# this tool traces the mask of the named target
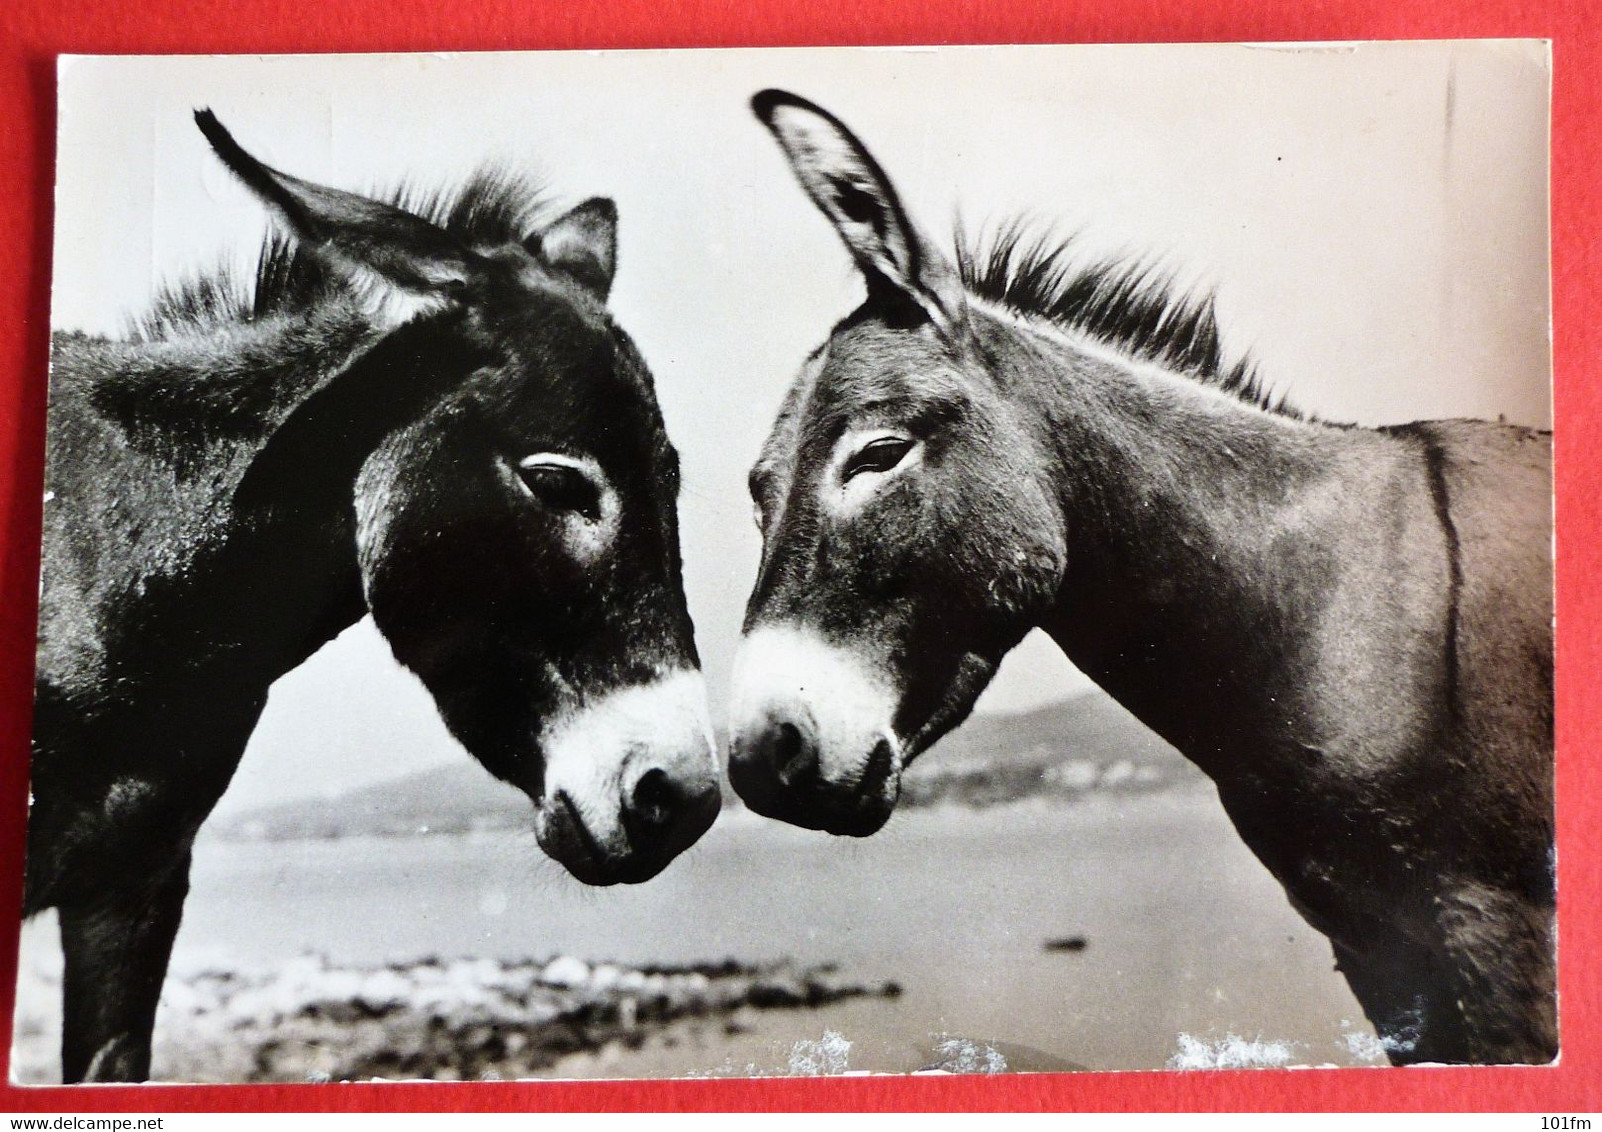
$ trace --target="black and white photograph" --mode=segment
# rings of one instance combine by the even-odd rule
[[[1560,1054],[1555,928],[1551,322],[1548,217],[1549,44],[1493,40],[1330,44],[759,49],[298,56],[63,56],[59,61],[49,406],[27,859],[10,1071],[15,1084],[735,1077],[1552,1063]]]

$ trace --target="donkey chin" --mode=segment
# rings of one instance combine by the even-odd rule
[[[763,816],[838,835],[866,837],[885,825],[899,797],[905,747],[890,725],[900,698],[878,667],[807,629],[764,625],[747,633],[735,662],[730,779],[733,788],[751,810]]]
[[[710,828],[719,812],[721,802],[703,681],[699,672],[685,670],[642,684],[611,691],[552,721],[544,732],[545,787],[537,808],[536,837],[542,849],[583,883],[597,886],[648,881]]]

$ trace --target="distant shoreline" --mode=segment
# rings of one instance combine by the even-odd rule
[[[916,762],[903,780],[900,807],[918,809],[944,805],[981,809],[1033,799],[1068,805],[1091,796],[1140,794],[1195,787],[1208,781],[1192,765],[1103,696],[1089,694],[1028,712],[977,715]],[[216,816],[206,827],[206,836],[228,841],[331,840],[359,836],[391,837],[490,832],[528,827],[530,801],[518,791],[494,780],[464,755],[460,761],[328,798],[312,798]],[[725,809],[739,810],[738,800],[725,788]]]

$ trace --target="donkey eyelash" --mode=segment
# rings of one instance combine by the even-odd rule
[[[589,469],[581,461],[545,454],[524,458],[514,466],[518,478],[530,495],[552,509],[575,513],[591,522],[598,522],[602,516],[602,489]]]
[[[896,435],[885,435],[874,438],[860,447],[846,460],[841,473],[842,480],[848,482],[858,475],[866,473],[885,473],[899,465],[916,443],[912,438]]]

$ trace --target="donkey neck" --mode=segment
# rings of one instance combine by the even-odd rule
[[[256,321],[222,323],[209,327],[179,326],[171,336],[149,341],[108,344],[114,371],[97,381],[92,395],[97,407],[123,430],[133,448],[186,469],[201,451],[225,466],[247,456],[306,400],[346,368],[383,333],[354,303],[335,297],[309,310],[269,316]]]
[[[386,335],[349,303],[335,301],[308,312],[188,332],[155,342],[103,342],[72,335],[57,336],[55,371],[62,399],[87,402],[88,411],[53,414],[51,478],[57,495],[79,507],[129,516],[127,526],[74,524],[64,511],[62,538],[75,543],[104,540],[99,548],[79,548],[70,585],[104,597],[106,624],[117,624],[119,596],[137,592],[151,629],[142,636],[181,666],[190,664],[216,682],[273,680],[358,619],[364,610],[354,549],[352,489],[360,454],[320,452],[314,439],[322,431],[343,448],[361,444],[348,428],[319,429],[308,417],[380,350]],[[143,666],[146,644],[128,641],[129,653],[107,641],[107,662]],[[151,508],[134,505],[130,485],[163,501]],[[166,642],[160,627],[171,621],[174,639]]]
[[[1259,774],[1265,756],[1316,749],[1330,738],[1329,714],[1308,687],[1331,628],[1330,596],[1340,578],[1354,499],[1412,498],[1408,482],[1420,474],[1415,451],[1389,434],[1308,422],[1258,407],[1204,382],[1121,356],[1107,347],[1028,320],[1005,322],[991,322],[993,365],[1018,402],[1049,463],[1068,532],[1068,565],[1057,601],[1041,624],[1085,673],[1215,778]],[[1405,562],[1390,554],[1387,568],[1402,572],[1434,569],[1433,561]],[[1434,518],[1427,513],[1398,520],[1410,533]]]

